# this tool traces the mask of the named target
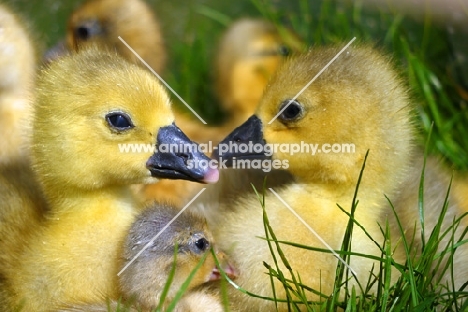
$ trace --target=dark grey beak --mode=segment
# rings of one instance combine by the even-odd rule
[[[71,52],[67,49],[66,44],[64,40],[63,40],[59,42],[54,46],[46,51],[43,57],[43,62],[46,64],[52,62],[62,56],[64,56],[70,53]]]
[[[158,133],[156,146],[158,150],[147,160],[146,167],[150,170],[152,177],[167,179],[180,179],[203,183],[213,183],[217,182],[219,175],[217,168],[211,168],[209,165],[211,159],[201,152],[198,144],[192,141],[174,124],[160,128]]]
[[[217,159],[220,163],[224,161],[224,164],[229,167],[232,167],[233,159],[269,159],[270,157],[265,155],[265,145],[266,143],[263,137],[263,126],[261,121],[257,116],[253,115],[244,123],[235,129],[223,140],[219,143],[216,149],[213,153],[212,158]]]

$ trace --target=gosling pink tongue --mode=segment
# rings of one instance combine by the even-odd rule
[[[214,168],[208,168],[207,171],[204,176],[203,181],[203,182],[208,183],[216,183],[219,179],[219,173],[218,169]]]

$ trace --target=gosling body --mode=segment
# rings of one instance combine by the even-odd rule
[[[205,172],[188,171],[183,160],[176,155],[160,153],[148,150],[138,153],[126,153],[119,150],[119,144],[140,144],[152,146],[173,139],[182,144],[192,144],[174,124],[169,99],[163,88],[149,73],[113,54],[109,54],[96,49],[89,49],[54,62],[41,73],[35,105],[31,143],[32,168],[37,182],[47,203],[47,212],[43,220],[32,229],[29,237],[19,235],[16,239],[22,248],[20,252],[11,253],[7,250],[2,250],[2,256],[8,263],[0,274],[4,277],[7,286],[2,299],[7,310],[13,310],[20,307],[28,311],[47,311],[63,303],[82,302],[104,297],[116,298],[118,294],[118,259],[127,232],[135,217],[142,210],[142,204],[133,194],[129,186],[134,183],[154,183],[163,178],[182,178],[203,181]],[[9,220],[22,213],[20,205],[12,205],[12,201],[8,200],[2,204],[10,215]],[[192,154],[184,156],[197,158],[206,156]],[[19,228],[25,226],[20,222],[16,222]],[[1,232],[6,231],[2,224]]]
[[[354,217],[379,244],[384,244],[380,227],[388,221],[393,229],[397,228],[387,197],[397,206],[405,233],[410,236],[418,219],[417,194],[422,158],[414,143],[415,128],[412,122],[414,114],[407,90],[388,59],[369,47],[350,47],[307,88],[298,93],[341,49],[337,47],[320,47],[286,61],[272,78],[256,113],[223,142],[285,144],[313,143],[324,149],[326,144],[354,145],[354,150],[342,150],[338,153],[315,153],[304,151],[295,154],[279,149],[273,153],[273,160],[286,161],[295,181],[282,187],[265,191],[265,210],[272,228],[278,240],[298,243],[324,249],[340,250],[349,218],[338,206],[350,213],[360,173],[367,152],[369,152],[357,195],[358,204]],[[208,219],[225,220],[222,224],[212,223],[215,238],[232,257],[239,270],[238,285],[257,295],[272,297],[272,286],[264,262],[275,268],[268,244],[261,237],[265,237],[262,208],[256,196],[245,196],[239,200],[222,204],[217,211],[210,210]],[[334,255],[281,244],[282,249],[293,271],[298,273],[302,283],[321,293],[323,297],[307,291],[307,299],[319,302],[331,295],[338,260]],[[449,179],[431,160],[428,165],[431,181],[426,180],[426,228],[433,228],[442,207]],[[253,298],[233,289],[230,302],[240,311],[271,311],[276,306],[270,301]],[[357,287],[356,280],[366,283],[373,269],[377,268],[379,262],[353,255],[348,266],[357,274],[348,283]],[[380,256],[381,250],[356,226],[351,240],[352,252]],[[459,217],[468,210],[460,191],[450,194],[446,230],[455,215]],[[466,243],[457,250],[454,265],[455,272],[462,272],[455,277],[455,290],[467,281],[466,266],[463,261],[467,253]],[[284,287],[274,277],[276,298],[287,299]],[[398,247],[394,256],[397,263],[405,263],[405,255]],[[465,217],[454,237],[459,238],[467,224]],[[290,278],[287,268],[278,260],[280,269]],[[397,241],[402,232],[394,231],[391,236]],[[287,305],[279,303],[279,311],[288,311]],[[301,219],[315,231],[317,236],[299,220]],[[225,155],[242,159],[242,154]],[[289,210],[295,210],[300,219]],[[290,294],[290,300],[299,299]]]

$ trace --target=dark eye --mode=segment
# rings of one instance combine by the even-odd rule
[[[204,238],[201,238],[195,241],[195,246],[201,251],[205,251],[209,246],[210,245],[208,241]]]
[[[74,30],[75,36],[75,38],[80,40],[85,41],[95,36],[102,35],[103,31],[100,24],[97,20],[93,19],[89,20],[82,21]]]
[[[290,122],[295,121],[299,119],[303,116],[304,110],[303,106],[298,102],[296,100],[290,101],[292,100],[286,100],[281,104],[280,109],[282,112],[279,117],[279,119],[285,122]]]
[[[287,46],[283,45],[280,45],[278,49],[279,54],[282,56],[286,56],[290,55],[290,50]]]
[[[88,40],[91,34],[89,28],[85,26],[80,26],[75,29],[75,33],[76,37],[82,40]]]
[[[106,119],[109,125],[113,128],[120,131],[127,130],[133,128],[134,126],[132,122],[130,117],[126,114],[122,112],[113,112],[106,115]]]

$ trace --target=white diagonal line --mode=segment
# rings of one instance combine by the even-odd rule
[[[321,241],[323,245],[331,251],[335,257],[345,265],[356,278],[356,272],[338,255],[333,249],[311,226],[306,223],[304,219],[297,214],[272,188],[269,188],[270,191],[287,207],[296,218],[308,228],[310,232],[311,232]]]
[[[357,37],[353,37],[349,43],[328,63],[322,70],[313,77],[311,81],[304,86],[287,104],[276,115],[267,123],[270,124],[275,120],[276,120],[278,116],[282,114],[282,113],[292,102],[296,100],[298,96],[302,94],[302,92],[312,84],[329,66],[340,56],[342,52],[347,49],[356,38]]]
[[[159,74],[155,71],[139,56],[137,52],[130,47],[119,35],[118,39],[122,41],[122,42],[149,70],[167,87],[184,105],[205,125],[207,124],[179,95],[165,82]]]
[[[184,208],[159,231],[142,249],[142,250],[138,252],[132,260],[124,266],[124,268],[116,275],[119,276],[123,272],[141,255],[158,237],[176,220],[191,204],[194,200],[198,198],[198,197],[202,192],[206,190],[206,188],[203,188],[191,201],[186,204]]]

